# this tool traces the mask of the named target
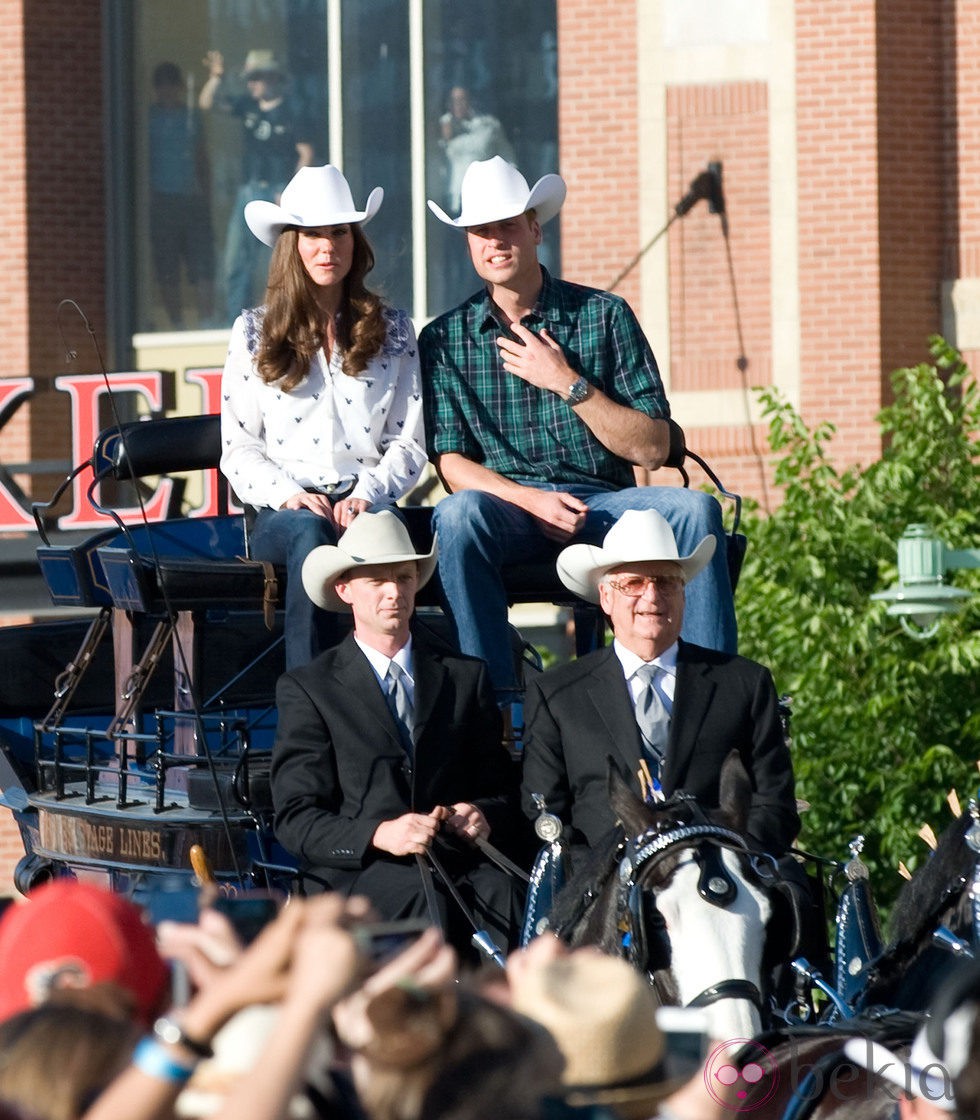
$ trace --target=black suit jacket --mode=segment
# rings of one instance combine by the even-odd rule
[[[278,725],[272,761],[272,788],[277,839],[308,868],[354,871],[380,859],[397,860],[372,848],[371,840],[378,824],[410,811],[427,812],[435,806],[467,801],[479,805],[490,825],[492,842],[499,843],[498,834],[513,830],[517,810],[517,775],[502,742],[501,720],[484,662],[477,659],[454,655],[416,635],[413,642],[415,689],[415,750],[410,762],[374,671],[351,636],[304,666],[282,675],[277,687]]]
[[[681,641],[679,645],[676,686],[662,781],[665,795],[684,789],[706,808],[718,807],[720,766],[733,748],[739,751],[753,787],[748,830],[763,848],[780,855],[794,840],[799,827],[791,760],[779,716],[776,692],[771,675],[763,666],[744,658],[713,651]],[[641,743],[631,698],[620,662],[611,646],[545,673],[531,682],[526,696],[523,801],[524,812],[533,819],[537,813],[530,794],[542,793],[550,810],[562,818],[571,845],[593,845],[616,824],[607,794],[607,760],[609,756],[637,793]]]

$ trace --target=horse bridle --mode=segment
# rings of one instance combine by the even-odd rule
[[[625,850],[619,862],[619,885],[617,897],[617,919],[622,922],[631,911],[631,895],[638,886],[637,875],[648,865],[653,866],[678,844],[709,841],[718,846],[748,856],[754,871],[759,875],[759,869],[750,858],[757,855],[738,833],[719,825],[704,823],[681,825],[666,831],[649,830],[630,840],[624,839],[622,846]],[[757,985],[746,979],[729,979],[707,987],[686,1005],[692,1008],[702,1008],[724,999],[740,999],[750,1001],[762,1015],[765,1010],[764,998]],[[711,904],[727,908],[733,900],[737,889],[723,861],[704,859],[699,879],[698,892]]]

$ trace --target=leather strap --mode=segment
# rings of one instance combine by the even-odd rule
[[[724,999],[743,999],[752,1003],[761,1013],[763,1009],[763,1002],[761,994],[757,986],[749,980],[743,979],[729,979],[708,987],[686,1006],[690,1008],[698,1008],[705,1007]]]
[[[474,842],[476,847],[492,862],[502,870],[526,883],[530,882],[530,875],[505,855],[487,840],[477,837]]]
[[[273,564],[268,561],[257,561],[261,564],[263,571],[263,618],[267,629],[271,631],[274,627],[275,621],[275,614],[279,595],[278,580]]]
[[[441,920],[431,870],[424,856],[417,853],[415,857],[419,871],[430,922],[434,926],[445,932],[444,924]]]

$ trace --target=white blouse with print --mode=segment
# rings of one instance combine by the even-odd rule
[[[387,334],[381,350],[357,377],[344,375],[336,347],[329,363],[321,349],[304,381],[290,393],[261,381],[254,364],[262,318],[262,308],[245,311],[234,323],[222,379],[221,429],[222,447],[221,468],[241,502],[278,509],[291,496],[309,488],[331,489],[357,479],[351,497],[373,502],[401,497],[417,483],[426,461],[418,351],[413,323],[404,311],[385,307]]]

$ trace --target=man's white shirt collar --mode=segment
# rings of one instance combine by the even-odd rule
[[[414,676],[412,670],[413,663],[412,650],[412,639],[411,634],[405,645],[391,658],[365,643],[354,634],[355,642],[367,658],[379,681],[383,683],[388,673],[390,664],[393,660],[404,672],[406,679],[406,684],[410,698],[414,700]]]
[[[645,664],[657,665],[664,673],[659,686],[668,699],[673,700],[676,682],[678,645],[677,641],[661,654],[650,662],[646,662],[638,655],[614,639],[613,650],[620,662],[632,696],[635,702],[642,687],[642,683],[635,675],[638,669]]]

